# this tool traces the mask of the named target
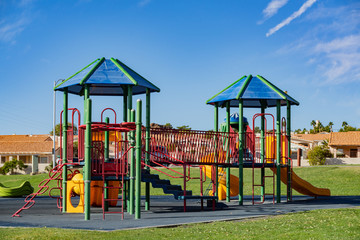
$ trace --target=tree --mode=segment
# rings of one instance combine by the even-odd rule
[[[313,128],[313,133],[315,133],[316,121],[314,120],[312,120],[310,124]],[[310,130],[310,132],[311,132],[311,131]]]
[[[342,128],[340,128],[339,132],[343,132],[354,131],[360,131],[360,129],[355,127],[350,126],[346,121],[343,121],[342,126]]]
[[[317,128],[317,132],[323,132],[324,128],[323,124],[319,121],[318,120]]]
[[[330,127],[330,132],[333,132],[333,128],[332,128],[334,124],[334,123],[330,121],[328,124],[329,129]]]
[[[163,126],[167,129],[173,129],[173,126],[169,123],[167,123]]]
[[[254,128],[254,132],[257,133],[261,133],[261,129],[257,126]]]
[[[3,166],[0,169],[0,173],[4,175],[10,172],[10,174],[13,174],[15,170],[23,170],[29,166],[25,165],[23,161],[15,159],[10,160],[12,161],[5,162]]]
[[[175,128],[177,129],[180,130],[190,130],[192,129],[188,126],[190,125],[185,125],[181,126]]]
[[[326,145],[319,145],[321,146],[316,146],[308,152],[308,155],[309,163],[311,166],[318,165],[325,165],[325,161],[327,157],[332,157],[332,155]]]
[[[55,127],[55,134],[56,136],[60,136],[60,124],[57,124]],[[78,133],[77,128],[78,127],[74,126],[74,135],[77,135]],[[72,126],[71,123],[68,123],[68,128]],[[54,130],[50,131],[50,135],[53,135],[53,131]]]

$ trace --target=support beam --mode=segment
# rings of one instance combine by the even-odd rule
[[[226,102],[226,127],[228,134],[228,139],[226,143],[226,162],[229,163],[230,161],[230,148],[229,150],[230,143],[229,139],[230,139],[230,101]],[[229,202],[230,202],[230,167],[226,167],[226,201]]]
[[[129,140],[131,143],[132,150],[131,148],[130,153],[130,187],[129,191],[130,191],[129,195],[130,205],[129,203],[130,214],[134,214],[135,210],[134,206],[135,202],[135,157],[135,148],[134,150],[135,144],[135,134],[133,130],[131,133],[130,131],[130,136]],[[130,122],[135,122],[135,110],[132,110],[130,113],[131,119],[130,117]]]
[[[277,100],[276,115],[276,166],[277,170],[276,181],[276,199],[277,203],[280,203],[281,201],[281,107],[280,100]]]
[[[243,205],[243,186],[244,182],[243,175],[243,151],[245,138],[244,140],[244,134],[243,111],[243,100],[240,99],[239,102],[239,201],[239,205]]]
[[[68,89],[66,88],[64,89],[63,102],[63,115],[62,138],[63,136],[62,143],[62,163],[66,165],[67,161],[67,136],[68,116]],[[68,166],[64,165],[62,169],[62,179],[63,177],[62,186],[62,212],[65,213],[67,208],[66,204],[66,200],[67,174],[67,167]]]
[[[287,174],[288,178],[287,185],[287,201],[292,201],[292,179],[291,168],[292,164],[291,153],[291,106],[289,101],[287,101],[287,142],[288,140],[287,149],[288,157],[287,168]]]
[[[128,99],[127,94],[128,92],[127,87],[124,86],[123,89],[124,94],[123,97],[123,122],[127,122],[128,121],[128,117],[126,116],[128,116],[127,111],[128,113]]]
[[[92,121],[91,116],[91,112],[92,104],[91,99],[87,99],[86,102],[86,120],[85,125],[86,123],[85,140],[85,158],[84,179],[84,202],[85,220],[90,220],[90,196],[91,174],[91,123]]]
[[[135,188],[136,192],[135,205],[135,219],[140,219],[141,215],[141,141],[142,113],[142,102],[139,98],[139,100],[137,100],[136,119],[136,148],[135,146],[136,152],[136,172],[135,181],[136,179]]]
[[[104,160],[105,162],[109,162],[109,131],[105,131],[105,135],[104,152]],[[104,199],[108,199],[108,181],[106,180],[104,180]],[[108,211],[109,202],[107,201],[104,202],[104,207],[105,211]],[[109,119],[107,116],[105,119],[105,123],[108,124],[109,124]]]
[[[149,155],[150,149],[150,112],[150,89],[147,88],[146,91],[146,125],[145,148],[146,152],[145,157],[145,163],[148,165],[150,165],[150,153]],[[146,211],[150,210],[150,184],[151,183],[147,182],[145,184],[145,209]],[[146,170],[150,170],[148,166],[145,166]]]
[[[265,159],[265,115],[264,117],[265,111],[265,107],[262,106],[261,109],[261,115],[262,113],[261,120],[261,127],[260,146],[260,157],[261,163],[264,163]],[[261,201],[264,201],[265,199],[265,169],[263,166],[261,169]]]
[[[127,96],[128,90],[126,86],[121,87],[123,88],[123,122],[128,122],[128,116],[127,111],[128,113],[128,107]],[[129,190],[129,181],[125,181],[124,184],[125,185],[124,188],[124,209],[127,209],[128,213],[129,211]],[[125,135],[126,140],[129,138],[129,134],[125,134],[126,136]],[[125,146],[125,151],[127,151],[127,146]],[[129,156],[130,155],[126,156],[129,157]]]
[[[128,86],[127,88],[126,101],[126,108],[127,106],[126,113],[126,117],[127,117],[126,121],[128,122],[132,122],[131,120],[132,100],[132,86]],[[132,183],[131,177],[128,182],[128,186],[127,190],[128,194],[126,195],[128,196],[126,206],[127,204],[127,210],[131,215],[133,211],[132,205],[133,207],[133,202],[131,205],[131,195],[133,198],[134,191],[132,195],[131,191],[133,191],[133,189],[131,186],[131,181]],[[134,151],[132,150],[130,150],[128,154],[128,163],[130,163],[130,175],[131,173],[131,158],[133,157]],[[128,133],[127,136],[128,141],[131,143],[131,133]]]
[[[218,112],[219,108],[218,107],[218,103],[215,103],[214,114],[214,131],[217,132],[219,131],[219,116]],[[213,189],[214,196],[218,197],[219,180],[218,177],[218,165],[216,165],[215,170],[215,189]],[[215,139],[215,145],[214,162],[217,163],[218,159],[218,145],[217,147],[218,141],[218,137],[216,134]]]

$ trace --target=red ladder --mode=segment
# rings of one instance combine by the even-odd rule
[[[52,180],[58,180],[58,184],[57,187],[50,189],[49,194],[50,197],[58,199],[57,200],[57,204],[60,209],[62,209],[61,201],[62,199],[61,192],[62,186],[61,188],[63,166],[68,165],[68,163],[64,164],[60,164],[53,168],[49,173],[49,178],[42,181],[41,181],[39,185],[38,184],[39,190],[35,193],[33,193],[29,195],[25,198],[25,204],[11,216],[14,217],[20,217],[19,213],[23,211],[23,210],[30,209],[35,203],[34,197],[35,199],[35,197],[44,193],[49,189],[48,183]],[[60,189],[60,196],[56,197],[51,196],[51,191],[54,189]]]

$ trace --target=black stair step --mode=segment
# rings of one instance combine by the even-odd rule
[[[169,185],[165,187],[169,190],[172,190],[183,191],[181,186],[179,185]]]
[[[153,179],[157,180],[160,179],[159,175],[155,174],[143,174],[142,177],[144,179]]]
[[[185,196],[184,191],[176,191],[176,194],[174,194],[175,199],[180,200],[180,199],[184,199],[183,196]],[[192,196],[192,191],[186,191],[186,196]]]
[[[171,184],[170,180],[161,179],[159,180],[154,181],[154,183],[161,185],[171,185]]]

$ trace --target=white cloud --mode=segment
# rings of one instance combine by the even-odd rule
[[[358,81],[360,74],[360,52],[359,50],[360,34],[358,35],[351,35],[340,38],[338,38],[328,42],[322,42],[317,44],[314,49],[314,53],[320,54],[318,61],[322,63],[318,66],[323,70],[323,75],[326,79],[325,83],[330,83],[337,84],[345,82],[349,82]]]
[[[141,0],[138,4],[139,7],[144,7],[144,6],[149,4],[151,1],[152,0]]]
[[[289,0],[272,0],[263,11],[263,16],[264,14],[265,19],[267,19],[271,17],[277,13],[279,9],[285,5],[288,1]]]
[[[14,8],[17,10],[14,13],[2,16],[0,20],[0,42],[15,44],[16,42],[16,37],[23,32],[26,26],[31,22],[29,17],[31,12],[30,13],[31,6],[34,0],[18,0],[20,1],[15,1],[11,4],[4,6],[10,9],[10,8]],[[5,11],[6,13],[6,8]]]
[[[24,30],[25,26],[28,22],[27,21],[24,17],[21,17],[21,18],[13,22],[9,23],[2,21],[0,24],[0,41],[6,42],[15,43],[15,37],[19,34]]]
[[[310,7],[318,0],[307,0],[300,8],[300,9],[295,12],[289,17],[273,28],[270,29],[266,34],[267,38],[268,37],[276,32],[285,26],[291,23],[291,21],[292,21],[300,16]]]

